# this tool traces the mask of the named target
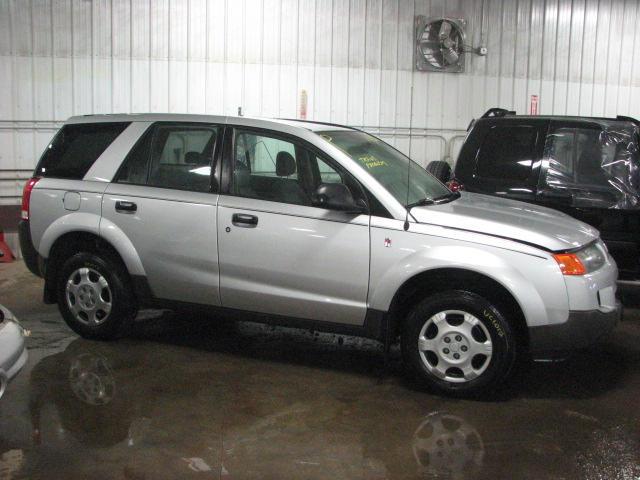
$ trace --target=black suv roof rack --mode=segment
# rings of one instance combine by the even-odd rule
[[[635,126],[640,127],[640,121],[632,117],[618,115],[615,120],[628,121],[634,124]]]
[[[516,115],[516,111],[510,111],[506,109],[496,107],[488,109],[481,118],[502,117],[509,115]]]
[[[635,126],[640,127],[640,121],[632,117],[619,115],[614,118],[610,117],[592,117],[575,115],[540,115],[540,117],[556,117],[560,118],[567,117],[574,117],[597,120],[622,121],[627,121],[633,123]],[[487,110],[481,118],[493,118],[511,116],[517,116],[516,111],[511,111],[503,108],[495,107]]]

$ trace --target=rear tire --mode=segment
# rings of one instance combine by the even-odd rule
[[[425,298],[414,307],[408,316],[404,325],[401,344],[404,363],[409,372],[418,383],[442,394],[453,396],[476,396],[493,392],[502,386],[512,371],[517,357],[517,344],[515,332],[498,307],[479,295],[468,291],[450,290]]]
[[[127,272],[120,262],[108,255],[89,252],[82,252],[74,255],[65,261],[59,273],[56,285],[58,307],[67,325],[75,332],[85,338],[104,340],[111,340],[123,335],[134,319],[137,311],[135,299]]]

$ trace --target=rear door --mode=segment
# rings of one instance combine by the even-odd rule
[[[153,124],[132,149],[104,196],[101,233],[110,228],[123,233],[130,242],[140,258],[153,296],[160,298],[200,304],[220,305],[216,224],[217,182],[213,169],[222,130],[218,125],[199,123],[161,123]]]
[[[366,314],[369,268],[369,216],[329,210],[312,206],[311,195],[320,183],[344,182],[357,197],[363,193],[356,181],[343,169],[318,152],[292,138],[273,132],[238,128],[234,131],[225,150],[226,193],[220,196],[218,207],[218,229],[220,264],[220,288],[222,305],[230,308],[327,322],[362,325]]]
[[[545,134],[549,122],[542,120],[509,118],[495,120],[491,122],[478,122],[460,154],[460,163],[456,168],[456,177],[468,191],[516,199],[531,202],[535,201]]]

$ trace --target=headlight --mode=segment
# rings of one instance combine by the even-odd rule
[[[24,330],[20,323],[17,319],[9,310],[4,307],[0,306],[0,325],[4,322],[12,322],[16,324],[20,327],[21,330]]]
[[[600,240],[576,252],[570,253],[564,253],[554,254],[554,257],[564,275],[582,275],[593,272],[605,265],[607,256],[606,248]]]
[[[601,245],[601,241],[599,241],[575,253],[580,259],[586,269],[587,273],[590,273],[603,267],[606,261],[606,254],[604,249]]]

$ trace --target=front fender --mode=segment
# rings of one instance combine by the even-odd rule
[[[529,326],[565,322],[568,316],[568,299],[564,280],[555,262],[542,253],[538,256],[510,250],[448,238],[438,237],[406,232],[401,235],[394,234],[395,239],[392,248],[381,247],[384,243],[381,238],[387,234],[383,231],[374,232],[371,236],[382,235],[380,239],[372,238],[372,254],[371,277],[369,296],[369,307],[377,310],[388,311],[395,295],[403,284],[418,274],[439,269],[457,269],[469,271],[491,278],[506,288],[520,305]]]

